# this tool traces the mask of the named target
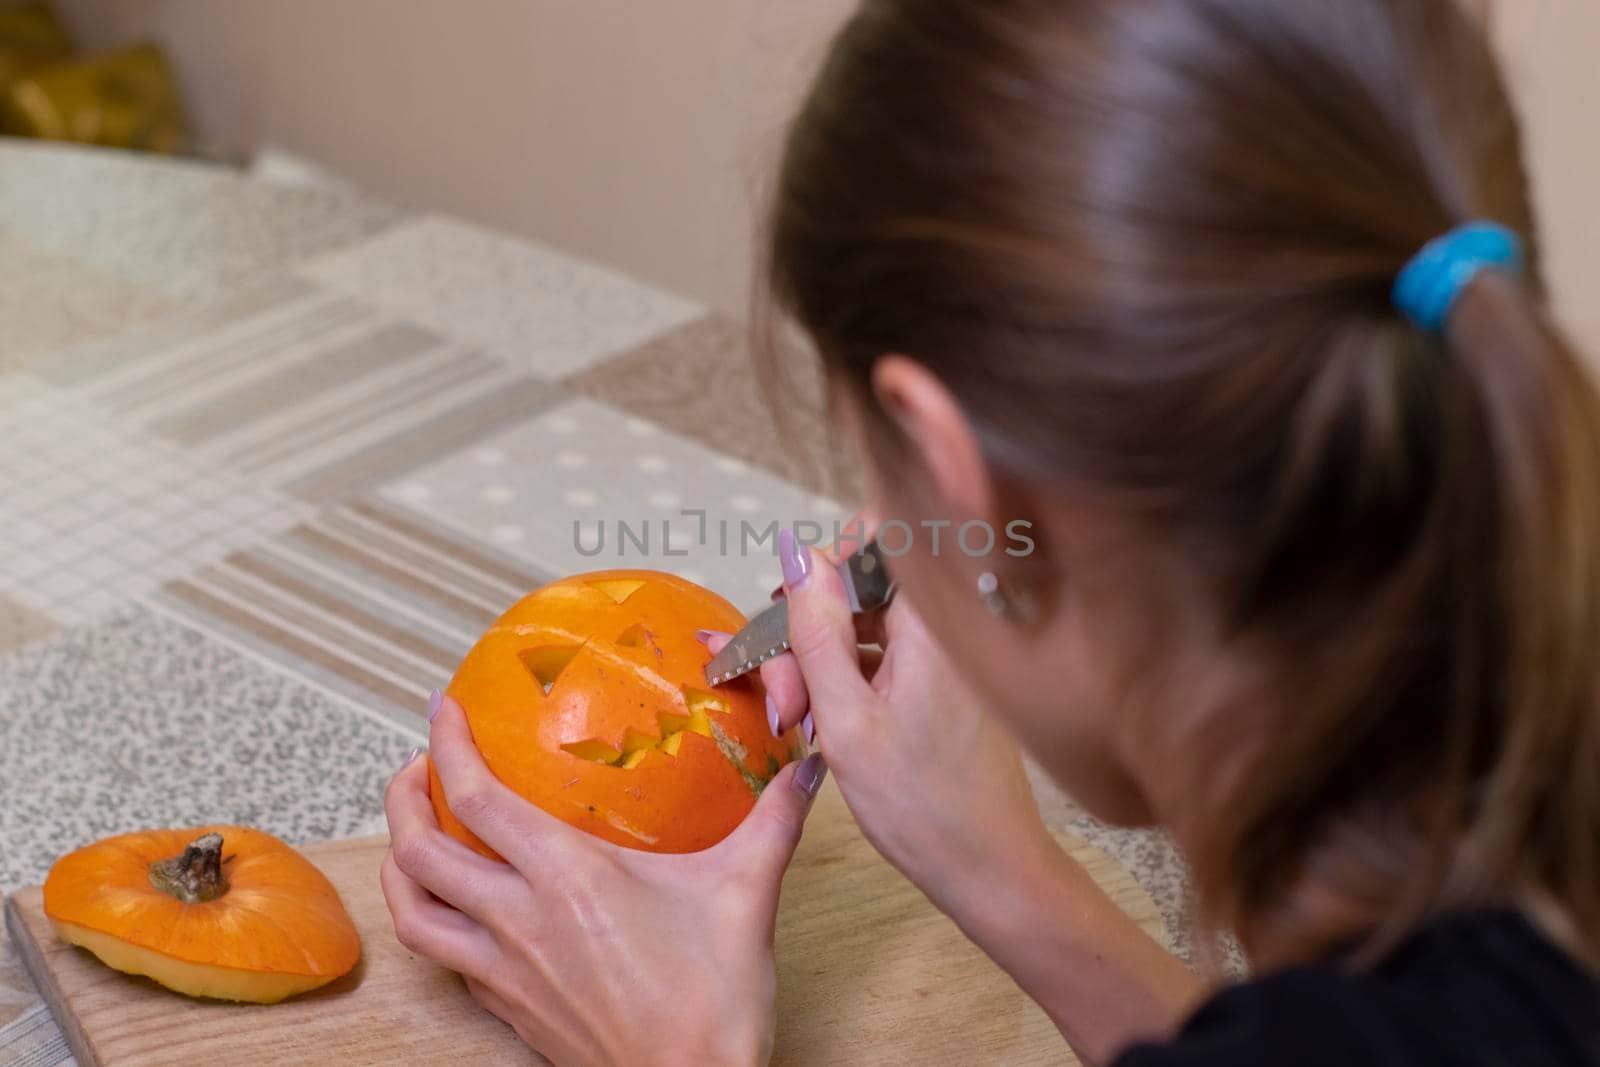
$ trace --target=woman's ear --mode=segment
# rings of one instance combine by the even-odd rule
[[[915,458],[930,475],[936,494],[958,514],[931,518],[986,517],[994,511],[995,489],[976,434],[956,399],[940,379],[916,361],[901,355],[886,355],[875,363],[871,377],[873,392],[880,407],[896,423]]]

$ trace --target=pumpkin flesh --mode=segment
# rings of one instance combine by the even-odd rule
[[[45,911],[62,940],[86,948],[115,970],[147,976],[180,993],[217,999],[272,1003],[326,984],[349,972],[360,958],[360,939],[335,889],[315,866],[273,836],[241,827],[219,826],[187,830],[156,830],[124,835],[89,845],[56,861],[44,886]],[[157,885],[150,872],[208,834],[220,834],[226,889],[213,899],[187,903]]]
[[[667,574],[624,569],[577,576],[538,589],[509,610],[468,653],[447,690],[465,712],[474,740],[491,771],[515,792],[570,824],[620,845],[658,852],[693,852],[718,843],[748,814],[765,783],[796,755],[797,737],[774,738],[767,724],[764,700],[753,679],[742,679],[711,689],[703,676],[710,655],[694,635],[698,629],[736,631],[745,621],[737,609],[709,590]],[[444,829],[485,855],[496,855],[453,817],[436,771],[430,769],[434,807]]]
[[[192,997],[267,1004],[272,1004],[326,984],[331,979],[320,976],[252,972],[188,962],[135,946],[105,933],[65,922],[57,922],[52,925],[63,941],[87,949],[109,967],[123,973],[148,977],[167,988]]]

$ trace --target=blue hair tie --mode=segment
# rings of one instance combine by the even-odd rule
[[[1431,334],[1442,334],[1451,311],[1461,294],[1483,269],[1498,269],[1514,275],[1520,274],[1524,266],[1523,242],[1513,231],[1499,224],[1481,221],[1465,224],[1427,244],[1398,275],[1392,293],[1394,305],[1419,328]]]

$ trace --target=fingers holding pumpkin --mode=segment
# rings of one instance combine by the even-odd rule
[[[483,904],[479,893],[468,893],[457,881],[459,870],[449,870],[458,857],[449,855],[452,848],[464,854],[468,860],[485,865],[489,863],[440,832],[428,800],[425,762],[414,759],[393,778],[385,794],[385,809],[392,841],[380,870],[380,883],[398,939],[405,947],[462,974],[489,974],[499,951],[491,933],[461,907]]]
[[[430,757],[443,785],[450,811],[480,839],[518,870],[528,875],[550,867],[553,852],[561,851],[567,863],[584,850],[615,847],[570,827],[510,790],[490,771],[473,741],[463,710],[454,699],[445,696],[430,726]]]
[[[391,849],[380,868],[380,886],[390,913],[397,940],[408,949],[461,974],[487,974],[493,972],[498,956],[498,948],[491,934],[473,919],[435,898],[428,890],[401,871]]]
[[[393,778],[385,794],[385,811],[390,833],[390,854],[400,872],[446,903],[469,915],[480,916],[490,909],[491,902],[509,888],[514,875],[505,867],[473,852],[440,830],[429,798],[426,765],[422,760],[414,760]]]
[[[748,818],[724,840],[704,854],[706,861],[716,866],[719,883],[741,882],[753,891],[747,903],[767,926],[769,939],[781,883],[800,840],[808,813],[826,774],[826,763],[815,753],[802,761],[784,766],[765,788]]]

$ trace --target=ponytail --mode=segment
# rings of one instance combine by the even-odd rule
[[[1522,287],[1503,277],[1485,275],[1470,288],[1450,318],[1446,358],[1452,361],[1475,418],[1467,419],[1487,467],[1449,471],[1451,480],[1487,485],[1492,498],[1491,551],[1458,577],[1480,587],[1461,594],[1473,609],[1457,616],[1463,655],[1456,682],[1459,689],[1486,684],[1487,691],[1469,699],[1489,701],[1480,717],[1451,717],[1451,765],[1464,775],[1451,785],[1467,803],[1467,849],[1480,879],[1508,888],[1572,950],[1600,967],[1600,395],[1588,369]]]

